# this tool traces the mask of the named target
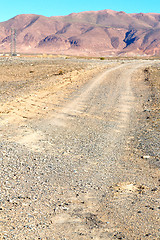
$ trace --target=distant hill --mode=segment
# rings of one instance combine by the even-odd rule
[[[19,15],[7,21],[0,23],[0,52],[4,52],[9,51],[11,39],[11,27],[17,30],[17,51],[22,53],[50,53],[61,54],[94,56],[123,55],[127,55],[127,56],[140,54],[141,55],[147,54],[148,55],[160,55],[160,14],[156,13],[148,13],[128,14],[124,12],[118,12],[110,10],[104,10],[100,11],[91,11],[71,14],[66,16],[46,17],[44,16],[31,14]]]

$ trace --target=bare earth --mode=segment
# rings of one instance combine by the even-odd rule
[[[160,239],[160,223],[159,219],[160,203],[160,185],[158,132],[159,94],[160,60],[113,60],[108,61],[77,59],[65,59],[61,58],[49,59],[28,58],[14,59],[6,59],[0,58],[0,160],[1,182],[0,209],[0,239],[44,239],[54,240],[125,239]]]

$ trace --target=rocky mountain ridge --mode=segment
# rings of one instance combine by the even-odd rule
[[[24,53],[45,53],[74,55],[97,56],[111,56],[124,55],[128,56],[137,55],[160,55],[160,13],[142,13],[128,14],[124,12],[118,12],[110,10],[103,10],[101,11],[91,11],[71,14],[66,16],[45,17],[45,16],[30,14],[25,14],[19,15],[7,21],[0,23],[0,52],[6,52],[10,50],[11,38],[11,29],[16,29],[16,34],[17,52]]]

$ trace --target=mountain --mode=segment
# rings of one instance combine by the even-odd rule
[[[103,10],[101,11],[91,11],[71,14],[66,16],[59,16],[47,17],[39,15],[29,14],[25,14],[19,15],[7,21],[0,23],[0,52],[5,52],[10,50],[11,36],[11,28],[16,29],[17,48],[17,52],[24,53],[50,53],[61,54],[95,56],[124,55],[128,56],[133,55],[160,55],[160,13],[140,13],[130,14],[120,11],[120,12],[109,10]]]

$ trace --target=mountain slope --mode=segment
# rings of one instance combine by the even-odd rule
[[[73,13],[67,16],[46,17],[44,16],[31,14],[19,15],[5,22],[0,22],[0,52],[9,51],[11,39],[11,28],[16,29],[17,35],[17,51],[27,53],[36,53],[40,52],[45,53],[73,54],[80,55],[117,55],[121,54],[126,55],[142,54],[156,55],[160,55],[160,14],[156,13],[148,13],[128,14],[124,12],[118,12],[110,10],[103,10],[101,11],[93,11],[77,13]]]

